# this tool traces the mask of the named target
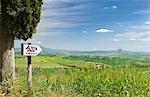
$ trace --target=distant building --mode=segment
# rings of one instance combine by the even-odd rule
[[[96,68],[103,69],[104,65],[103,67],[103,64],[96,64]]]

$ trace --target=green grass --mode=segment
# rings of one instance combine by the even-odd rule
[[[32,57],[33,69],[33,86],[31,90],[28,88],[26,80],[27,76],[26,65],[27,67],[26,61],[26,57],[20,56],[22,55],[17,55],[16,58],[16,74],[17,78],[15,82],[13,82],[10,80],[4,82],[0,87],[0,96],[3,95],[13,97],[149,97],[150,95],[150,73],[149,60],[143,60],[135,59],[124,57],[111,57],[107,56],[103,57],[93,56],[73,56],[51,55],[43,55],[35,57]],[[100,69],[95,68],[95,63],[103,63],[104,67]],[[70,67],[73,66],[75,67]]]

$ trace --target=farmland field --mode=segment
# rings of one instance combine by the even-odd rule
[[[26,57],[25,57],[17,53],[16,58],[16,81],[8,80],[3,83],[0,88],[0,96],[17,97],[149,97],[150,95],[150,60],[145,58],[139,58],[123,56],[98,56],[84,55],[77,56],[55,55],[45,54],[32,58],[33,68],[33,84],[32,89],[29,89],[26,82],[27,72]],[[100,68],[96,68],[96,64],[99,64]]]

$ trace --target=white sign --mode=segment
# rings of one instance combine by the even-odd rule
[[[30,44],[22,44],[22,54],[26,56],[37,56],[42,50],[39,46]]]

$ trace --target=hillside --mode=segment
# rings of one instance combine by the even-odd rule
[[[108,51],[78,51],[64,50],[51,49],[51,48],[42,47],[41,46],[42,50],[41,54],[52,54],[67,55],[75,56],[86,55],[92,55],[96,56],[94,55],[99,56],[124,56],[128,57],[141,58],[145,58],[150,59],[150,53],[146,52],[136,52],[122,51],[118,53],[118,52],[114,50]],[[19,48],[15,48],[15,52],[21,52],[21,49]]]

